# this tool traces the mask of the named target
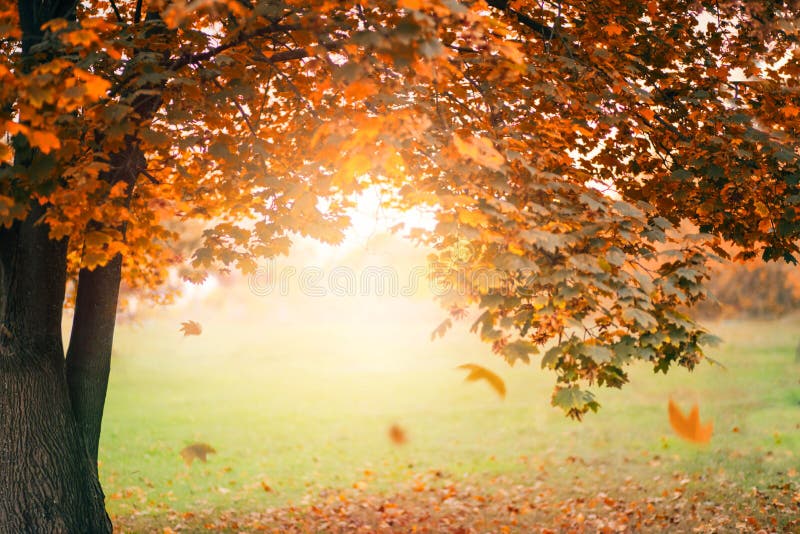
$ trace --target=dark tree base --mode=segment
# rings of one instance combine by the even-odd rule
[[[46,355],[33,355],[6,339],[0,349],[0,533],[111,533],[112,525],[104,507],[104,496],[71,410],[60,347],[55,347]]]

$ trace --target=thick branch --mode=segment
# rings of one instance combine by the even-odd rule
[[[277,33],[286,32],[297,28],[293,26],[272,24],[251,32],[242,32],[231,40],[203,52],[182,55],[169,66],[170,70],[176,71],[185,66],[196,63],[206,61],[231,48],[247,42],[251,39]],[[298,49],[287,51],[292,53],[281,59],[277,59],[274,61],[286,61],[294,59],[298,59],[309,56],[304,49]],[[274,54],[273,57],[285,53]]]
[[[97,466],[100,433],[110,369],[110,357],[112,348],[121,275],[122,256],[118,254],[107,264],[94,270],[82,269],[79,274],[75,312],[69,346],[66,358],[66,372],[73,413],[83,436],[93,467]]]
[[[548,39],[554,37],[554,29],[537,21],[530,17],[514,9],[509,7],[509,0],[487,0],[488,5],[516,17],[519,22],[538,33],[543,37]]]

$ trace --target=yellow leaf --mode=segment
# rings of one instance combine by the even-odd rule
[[[686,440],[704,444],[710,441],[713,430],[713,423],[710,422],[705,425],[701,425],[699,417],[699,409],[697,403],[694,404],[687,418],[677,405],[670,399],[668,405],[669,422],[676,434]]]
[[[458,215],[459,221],[469,226],[478,227],[486,225],[489,221],[488,215],[481,211],[464,209],[458,209]]]
[[[517,244],[512,242],[508,244],[508,250],[512,253],[516,255],[521,256],[525,255],[525,249],[521,247]]]
[[[485,380],[498,394],[501,398],[505,398],[506,392],[505,382],[497,375],[491,371],[477,364],[463,364],[457,368],[470,371],[465,380],[468,381],[472,381]]]

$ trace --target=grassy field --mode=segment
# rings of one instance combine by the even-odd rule
[[[240,291],[161,312],[118,330],[101,449],[101,474],[111,514],[127,530],[180,529],[180,521],[198,514],[204,518],[316,503],[334,491],[390,494],[448,482],[490,486],[496,490],[508,486],[543,487],[565,498],[630,491],[640,495],[665,495],[676,487],[733,500],[781,486],[796,492],[800,479],[800,366],[794,356],[800,333],[800,318],[771,322],[728,322],[711,326],[726,342],[710,352],[725,368],[705,363],[693,373],[677,370],[664,377],[643,366],[633,369],[631,383],[621,391],[598,391],[602,411],[577,424],[548,405],[554,378],[534,365],[510,368],[467,332],[468,322],[440,340],[430,341],[430,332],[442,318],[440,309],[417,299],[256,297]],[[683,442],[670,431],[665,407],[670,396],[686,408],[699,401],[702,418],[714,421],[714,437],[708,447]],[[465,383],[456,366],[470,361],[492,368],[506,380],[509,395],[503,401],[483,383]],[[178,451],[191,442],[206,442],[217,450],[206,462],[185,466]],[[183,338],[178,331],[180,320],[199,319],[205,329],[201,336]],[[386,431],[395,423],[407,432],[408,442],[400,447],[389,440]]]

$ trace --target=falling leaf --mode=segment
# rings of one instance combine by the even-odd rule
[[[668,405],[669,420],[670,424],[677,435],[689,441],[706,444],[710,441],[713,429],[713,423],[710,422],[705,425],[701,425],[699,417],[699,408],[697,402],[693,406],[687,418],[677,405],[670,399]]]
[[[269,493],[273,491],[273,489],[267,482],[263,481],[261,481],[261,486],[264,491]]]
[[[477,364],[464,364],[457,367],[460,369],[464,369],[470,371],[466,378],[466,381],[471,381],[486,380],[489,384],[498,394],[501,398],[505,398],[506,392],[505,382],[497,375],[491,371]]]
[[[180,454],[184,461],[189,466],[191,466],[194,460],[198,459],[205,463],[207,460],[207,454],[218,452],[213,447],[206,443],[198,442],[189,445],[181,450]]]
[[[199,323],[195,321],[189,320],[180,324],[182,325],[180,329],[183,333],[184,336],[199,335],[202,333],[202,327]]]
[[[388,434],[391,441],[397,445],[401,445],[407,442],[407,438],[406,431],[401,427],[397,424],[392,424],[389,429]]]
[[[445,333],[452,327],[452,321],[450,318],[446,318],[432,333],[431,336],[431,340],[433,340],[437,337],[444,337]]]

